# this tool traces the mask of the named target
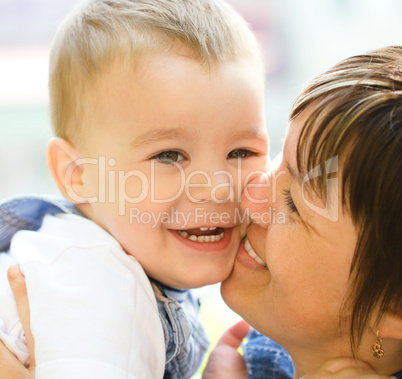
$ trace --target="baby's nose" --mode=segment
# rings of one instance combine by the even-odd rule
[[[201,171],[196,171],[191,174],[191,178],[189,177],[187,181],[186,190],[188,198],[193,202],[198,203],[203,203],[211,201],[218,203],[225,203],[231,201],[233,201],[234,193],[232,182],[228,176],[229,175],[224,175],[220,172],[216,173],[212,173]]]

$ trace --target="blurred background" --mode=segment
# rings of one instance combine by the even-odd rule
[[[260,42],[264,52],[267,69],[267,127],[271,137],[271,157],[280,152],[287,125],[287,116],[294,99],[308,81],[340,60],[349,56],[383,46],[402,44],[402,0],[228,0],[250,24]],[[47,171],[45,154],[47,141],[51,135],[48,111],[47,82],[48,54],[50,43],[58,25],[68,12],[77,4],[79,0],[0,0],[0,198],[23,193],[58,193]],[[217,285],[200,291],[206,301],[202,316],[207,319],[214,340],[228,324],[238,319],[219,300],[219,296],[209,296],[218,293]],[[214,315],[213,322],[209,321],[210,315]]]
[[[228,0],[249,22],[260,42],[265,55],[267,71],[267,126],[272,139],[270,155],[275,156],[281,149],[281,140],[284,136],[291,104],[306,83],[316,75],[347,56],[390,44],[402,44],[402,0]],[[15,194],[31,192],[58,192],[47,171],[45,159],[46,142],[51,135],[47,102],[47,65],[49,46],[59,23],[80,0],[0,0],[0,199]]]

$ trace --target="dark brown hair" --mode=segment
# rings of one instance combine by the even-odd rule
[[[309,106],[313,111],[304,125],[298,142],[297,161],[300,172],[308,172],[314,167],[334,157],[343,155],[346,159],[342,171],[341,183],[343,208],[350,213],[358,234],[358,239],[350,272],[350,294],[346,300],[352,305],[351,342],[353,352],[358,347],[369,318],[376,311],[378,323],[385,311],[389,310],[402,317],[402,160],[402,46],[393,46],[346,59],[312,81],[295,102],[290,118],[295,119]],[[325,192],[326,176],[325,172],[315,186],[315,191],[322,196]]]

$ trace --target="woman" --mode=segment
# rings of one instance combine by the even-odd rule
[[[327,369],[336,371],[340,378],[349,377],[353,359],[331,360],[336,357],[357,357],[383,375],[398,374],[402,378],[402,190],[402,47],[391,47],[345,60],[311,82],[299,97],[293,108],[280,166],[266,178],[260,178],[258,182],[271,184],[245,192],[243,207],[255,218],[248,229],[245,243],[241,246],[232,274],[222,285],[221,292],[225,302],[252,326],[284,347],[292,357],[296,379],[328,362],[316,377],[323,378]],[[276,214],[276,221],[262,216],[269,211]],[[214,357],[205,376],[219,363]],[[246,362],[249,374],[253,378],[253,362]],[[222,354],[222,342],[216,354]]]
[[[402,208],[401,174],[402,170],[402,47],[394,47],[347,59],[313,81],[297,100],[292,112],[282,160],[277,170],[257,180],[244,195],[243,208],[253,219],[230,276],[222,285],[222,295],[226,302],[251,325],[284,347],[293,359],[294,377],[319,378],[385,378],[393,374],[402,379],[402,238],[400,231]],[[236,349],[249,329],[247,325],[239,324],[229,331],[214,352],[204,374],[205,378],[268,378],[276,371],[276,378],[290,377],[287,372],[290,362],[283,351],[284,361],[273,360],[271,355],[280,351],[281,347],[259,345],[259,362],[265,357],[265,370],[256,372],[255,355],[249,353],[253,340],[244,346],[246,365]],[[0,350],[0,373],[3,378],[29,378],[31,373],[12,360],[3,346]],[[18,271],[11,273],[23,323],[28,328],[28,314],[23,285],[18,285],[22,279]]]

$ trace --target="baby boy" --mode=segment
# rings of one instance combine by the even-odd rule
[[[264,113],[264,71],[258,45],[243,19],[221,0],[91,0],[84,3],[62,25],[53,44],[50,60],[50,94],[52,122],[56,136],[48,145],[48,164],[57,186],[69,203],[31,197],[2,204],[4,248],[16,229],[41,229],[18,232],[12,239],[9,255],[2,253],[2,270],[15,262],[19,263],[26,277],[35,347],[36,377],[188,378],[197,370],[207,346],[206,336],[197,318],[198,305],[188,289],[219,282],[230,274],[240,241],[242,217],[238,207],[243,188],[252,175],[266,169],[268,147]],[[3,340],[22,359],[27,359],[16,332],[7,327],[16,316],[15,312],[4,317]],[[19,219],[10,230],[10,216]],[[23,209],[24,215],[16,214],[15,209]]]

